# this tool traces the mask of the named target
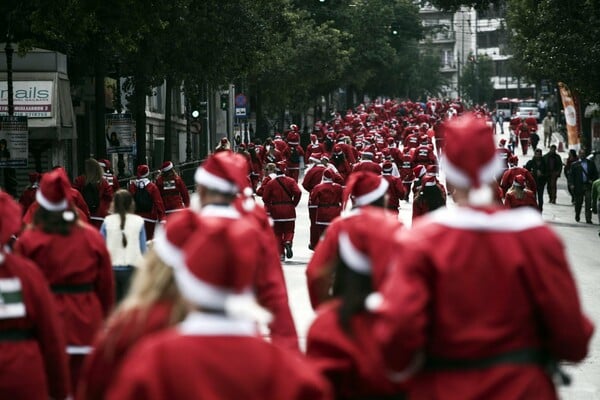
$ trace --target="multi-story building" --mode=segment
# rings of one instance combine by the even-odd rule
[[[441,94],[447,97],[460,97],[462,93],[460,85],[460,78],[465,65],[469,61],[469,57],[473,55],[481,56],[486,55],[492,60],[493,64],[492,80],[494,85],[494,98],[511,97],[529,97],[535,95],[535,86],[526,82],[512,73],[510,66],[511,55],[508,48],[508,32],[505,19],[506,11],[506,4],[503,0],[488,9],[480,13],[471,8],[463,7],[455,13],[443,12],[426,2],[419,2],[419,12],[423,25],[426,29],[426,38],[420,42],[422,46],[433,46],[441,57],[440,71],[448,83]]]

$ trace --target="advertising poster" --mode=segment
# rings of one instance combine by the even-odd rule
[[[131,114],[106,114],[106,132],[107,154],[123,153],[134,153],[136,145],[134,125]]]
[[[28,163],[28,130],[27,117],[23,116],[0,116],[0,167],[27,167]]]
[[[13,81],[13,93],[14,115],[19,116],[26,116],[30,118],[52,118],[53,81]],[[0,81],[0,114],[8,115],[8,87],[6,81]]]
[[[569,149],[579,149],[580,144],[579,133],[579,113],[577,105],[574,98],[573,98],[570,90],[567,85],[562,82],[558,82],[563,106],[567,130],[568,144]]]

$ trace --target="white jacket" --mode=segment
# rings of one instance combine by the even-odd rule
[[[121,221],[119,214],[108,215],[105,219],[103,227],[101,229],[105,237],[106,244],[110,255],[113,266],[137,266],[142,257],[142,247],[143,247],[140,242],[141,230],[144,229],[144,219],[135,214],[127,213],[123,232],[120,227]],[[122,231],[127,238],[127,246],[123,248],[122,238]]]

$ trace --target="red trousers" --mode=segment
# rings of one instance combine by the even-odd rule
[[[295,227],[295,221],[274,221],[273,226],[274,233],[276,238],[279,245],[279,250],[280,254],[284,254],[284,244],[293,242]]]

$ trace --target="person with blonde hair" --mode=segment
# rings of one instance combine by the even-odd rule
[[[100,229],[100,232],[104,238],[111,258],[115,279],[116,301],[119,302],[125,295],[128,289],[130,280],[136,265],[141,261],[142,254],[146,252],[146,234],[143,218],[135,214],[135,203],[131,194],[127,190],[121,189],[115,193],[111,206],[111,214],[106,217]]]
[[[522,175],[517,175],[514,180],[511,188],[506,194],[504,201],[504,205],[508,208],[515,208],[529,206],[538,209],[538,204],[536,200],[535,193],[530,190],[526,186],[526,178]]]
[[[171,240],[172,245],[166,245],[166,235],[162,230],[158,231],[152,246],[139,263],[127,294],[108,320],[106,329],[101,331],[95,342],[93,351],[86,360],[77,394],[78,399],[92,400],[105,398],[106,392],[115,378],[120,365],[137,342],[149,335],[166,329],[175,325],[184,319],[187,309],[174,280],[173,267],[180,265],[176,254],[195,228],[197,219],[190,210],[184,210],[169,220],[180,234],[177,240]]]

